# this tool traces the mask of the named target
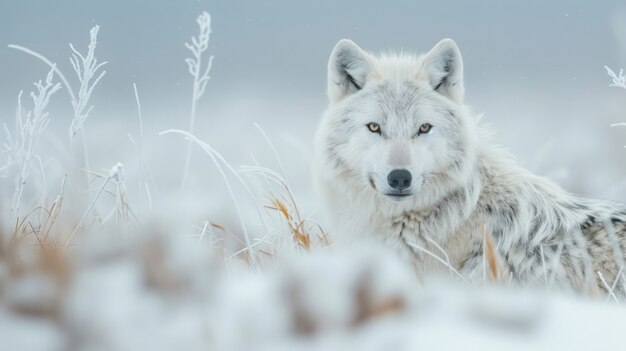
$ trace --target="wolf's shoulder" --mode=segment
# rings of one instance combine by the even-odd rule
[[[500,222],[504,221],[511,223],[517,220],[532,222],[549,220],[556,227],[582,227],[592,225],[598,222],[612,222],[622,228],[622,223],[626,223],[626,204],[607,200],[585,198],[571,193],[555,182],[545,177],[537,175],[518,165],[507,153],[498,150],[479,157],[478,168],[483,184],[477,205],[478,209],[484,216],[497,218]],[[626,233],[626,224],[623,229]]]

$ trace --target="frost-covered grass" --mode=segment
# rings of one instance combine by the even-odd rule
[[[50,121],[46,109],[51,97],[61,88],[59,83],[53,84],[52,80],[55,67],[54,65],[46,77],[45,83],[41,81],[34,83],[36,90],[30,93],[33,103],[33,108],[24,114],[22,106],[22,90],[19,94],[18,98],[15,122],[15,131],[11,133],[8,126],[4,124],[5,136],[6,140],[4,144],[3,152],[9,157],[2,169],[15,168],[14,190],[10,207],[9,222],[15,222],[19,220],[23,192],[32,168],[39,169],[41,178],[42,203],[46,192],[45,187],[46,179],[41,158],[35,153],[40,139]]]
[[[616,74],[612,69],[607,66],[605,66],[607,73],[612,80],[612,83],[608,86],[612,87],[616,87],[626,89],[626,76],[624,76],[624,74],[623,69],[620,69],[619,74]]]
[[[485,282],[469,281],[453,269],[444,251],[432,252],[416,247],[450,267],[450,277],[418,277],[391,252],[369,243],[349,248],[334,247],[332,235],[301,204],[271,134],[257,124],[260,145],[250,145],[250,152],[266,148],[278,170],[268,167],[252,155],[250,165],[236,166],[194,128],[199,99],[203,96],[214,57],[206,57],[211,26],[209,13],[202,13],[197,20],[201,32],[186,45],[193,55],[185,61],[192,76],[189,131],[170,128],[150,136],[146,135],[139,86],[132,84],[137,110],[137,128],[111,137],[111,144],[127,135],[134,147],[127,152],[137,154],[137,164],[114,163],[104,170],[92,169],[86,142],[81,155],[74,142],[79,135],[85,141],[85,124],[89,124],[92,96],[105,73],[96,55],[98,26],[92,27],[85,55],[70,45],[70,63],[79,84],[76,91],[62,72],[66,64],[55,63],[31,49],[11,44],[15,54],[28,54],[42,61],[49,73],[34,85],[32,108],[23,106],[19,92],[15,125],[6,125],[2,150],[7,160],[1,166],[0,240],[0,348],[10,350],[170,350],[176,348],[194,350],[301,350],[526,349],[530,348],[580,350],[621,346],[617,337],[626,321],[626,311],[615,304],[546,292],[512,290],[500,274],[494,253],[485,261]],[[161,143],[187,143],[182,176],[175,186],[155,182],[154,169],[145,156],[144,137],[153,137]],[[60,97],[59,88],[68,95],[73,112],[66,136],[51,136],[66,147],[50,163],[38,156],[40,141],[50,123],[60,123],[47,108],[50,99]],[[191,209],[208,201],[192,190],[189,180],[200,164],[208,164],[218,172],[205,182],[224,189],[228,197],[220,203],[231,215],[209,212],[198,216]],[[607,69],[615,86],[624,86],[624,76]],[[176,188],[177,197],[168,197],[166,186]],[[494,244],[485,232],[486,252]],[[132,178],[128,176],[130,168],[139,170]],[[182,169],[168,166],[169,172],[177,173]]]
[[[207,64],[203,60],[205,51],[208,49],[211,31],[211,18],[208,12],[204,12],[196,18],[200,31],[197,37],[191,37],[191,43],[185,43],[185,46],[192,52],[192,57],[184,60],[188,66],[188,70],[193,78],[193,86],[189,128],[189,132],[193,133],[195,124],[197,105],[198,101],[204,94],[207,84],[210,79],[210,73],[214,57],[213,55],[209,57]],[[190,139],[188,146],[185,161],[184,171],[181,183],[181,190],[182,192],[185,188],[191,160],[191,155],[193,143]]]
[[[619,88],[626,89],[626,76],[624,76],[624,74],[623,69],[620,69],[619,74],[616,74],[612,69],[607,66],[605,66],[607,73],[611,79],[612,83],[608,86],[611,87],[615,87]],[[621,122],[619,123],[615,123],[611,125],[612,127],[619,126],[626,126],[626,122]]]

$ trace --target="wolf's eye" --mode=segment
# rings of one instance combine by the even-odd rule
[[[418,135],[423,134],[429,133],[431,131],[432,127],[432,125],[428,123],[425,123],[421,125],[418,132]]]
[[[381,134],[381,129],[379,124],[372,122],[370,123],[368,123],[367,126],[370,132],[375,133]]]

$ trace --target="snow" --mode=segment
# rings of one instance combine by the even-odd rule
[[[255,271],[236,266],[226,272],[218,259],[216,250],[208,245],[196,245],[195,238],[180,236],[174,232],[155,234],[135,231],[133,240],[117,240],[114,234],[107,240],[86,240],[84,253],[73,260],[71,280],[59,304],[62,310],[56,315],[24,310],[23,305],[37,306],[38,301],[47,301],[55,279],[39,271],[3,281],[0,309],[0,331],[4,345],[21,350],[56,350],[68,345],[77,350],[170,350],[176,348],[230,350],[394,350],[430,349],[463,350],[470,349],[493,350],[580,350],[614,348],[618,344],[626,318],[626,311],[617,304],[542,291],[526,291],[504,286],[473,287],[439,278],[419,280],[391,253],[380,247],[366,245],[345,249],[337,248],[286,254],[270,267]]]
[[[34,350],[63,350],[64,340],[60,327],[52,322],[13,313],[9,311],[3,306],[0,310],[0,340],[2,340],[2,348],[5,350],[23,350],[27,351]]]

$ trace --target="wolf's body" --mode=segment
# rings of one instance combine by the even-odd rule
[[[516,284],[557,286],[593,295],[606,292],[609,285],[619,295],[626,294],[622,271],[626,244],[626,211],[622,205],[585,199],[570,194],[548,180],[532,174],[516,165],[508,153],[490,143],[489,133],[463,102],[463,70],[460,52],[452,40],[443,40],[428,53],[419,57],[401,56],[373,57],[348,40],[338,43],[330,58],[328,91],[331,102],[321,121],[316,138],[314,170],[318,190],[324,198],[330,226],[336,236],[350,239],[371,238],[380,240],[395,249],[421,273],[449,270],[441,259],[471,279],[482,279],[485,268],[483,253],[484,229],[492,235],[502,271]],[[391,173],[395,169],[407,170],[412,176],[408,178],[409,188],[401,187]],[[425,251],[438,255],[438,260]]]

